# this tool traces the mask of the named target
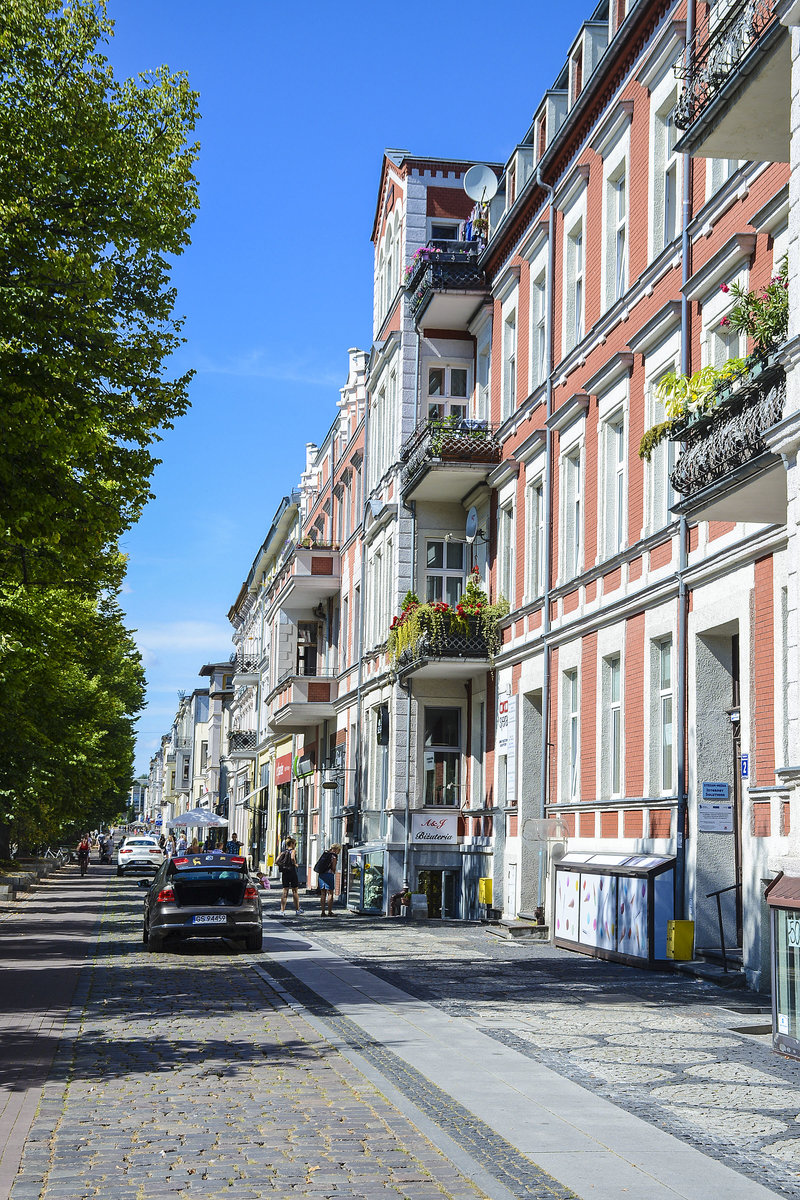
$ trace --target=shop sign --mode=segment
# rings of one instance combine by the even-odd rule
[[[277,757],[275,763],[275,782],[276,786],[281,786],[290,782],[292,775],[292,754],[290,753]]]
[[[506,756],[506,793],[505,804],[516,804],[516,767],[517,695],[504,695],[499,698],[496,741],[496,754]]]
[[[733,832],[733,803],[706,803],[700,802],[698,806],[698,831],[703,832],[716,832],[729,833]]]
[[[728,800],[729,796],[729,786],[727,782],[702,782],[702,800]]]
[[[309,757],[300,757],[299,755],[294,757],[293,768],[294,777],[297,779],[303,778],[314,773],[315,768],[315,764],[313,759]]]
[[[454,813],[440,816],[423,813],[412,814],[412,840],[417,843],[438,844],[455,844],[458,839],[458,815]]]

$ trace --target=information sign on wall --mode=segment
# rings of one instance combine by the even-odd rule
[[[702,800],[728,800],[729,796],[729,786],[727,782],[702,782]]]
[[[703,832],[715,832],[728,833],[733,832],[733,803],[722,803],[700,802],[698,806],[698,831]]]
[[[517,730],[517,696],[503,695],[498,699],[498,711],[496,737],[496,754],[506,756],[506,804],[516,804],[516,752]]]

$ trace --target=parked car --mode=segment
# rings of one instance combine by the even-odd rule
[[[164,855],[156,839],[149,837],[127,837],[119,849],[117,855],[117,875],[121,876],[133,871],[152,870],[157,871],[164,859]]]
[[[242,940],[247,951],[261,951],[263,940],[261,901],[256,879],[250,877],[245,857],[216,853],[204,853],[169,859],[163,863],[152,882],[141,881],[139,887],[148,889],[144,900],[143,941],[150,951],[161,951],[166,939],[222,938]]]

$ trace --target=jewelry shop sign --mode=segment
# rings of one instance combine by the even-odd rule
[[[455,844],[458,839],[458,814],[435,815],[422,813],[412,815],[412,840],[417,843],[423,843],[436,845],[447,844]]]

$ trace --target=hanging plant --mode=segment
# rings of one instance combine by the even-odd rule
[[[491,665],[502,641],[498,624],[509,612],[509,602],[503,598],[490,605],[481,584],[478,568],[476,566],[470,574],[465,590],[459,602],[453,608],[442,600],[421,604],[415,593],[407,592],[400,615],[393,618],[389,631],[388,652],[395,663],[406,651],[415,658],[423,651],[435,656],[444,654],[450,637],[459,635],[463,637],[478,636],[484,641]]]
[[[649,462],[656,446],[668,438],[689,416],[713,411],[724,388],[748,370],[748,359],[735,357],[730,359],[720,367],[708,365],[689,375],[671,372],[664,376],[657,386],[656,393],[665,408],[667,419],[646,431],[640,443],[639,458]]]

